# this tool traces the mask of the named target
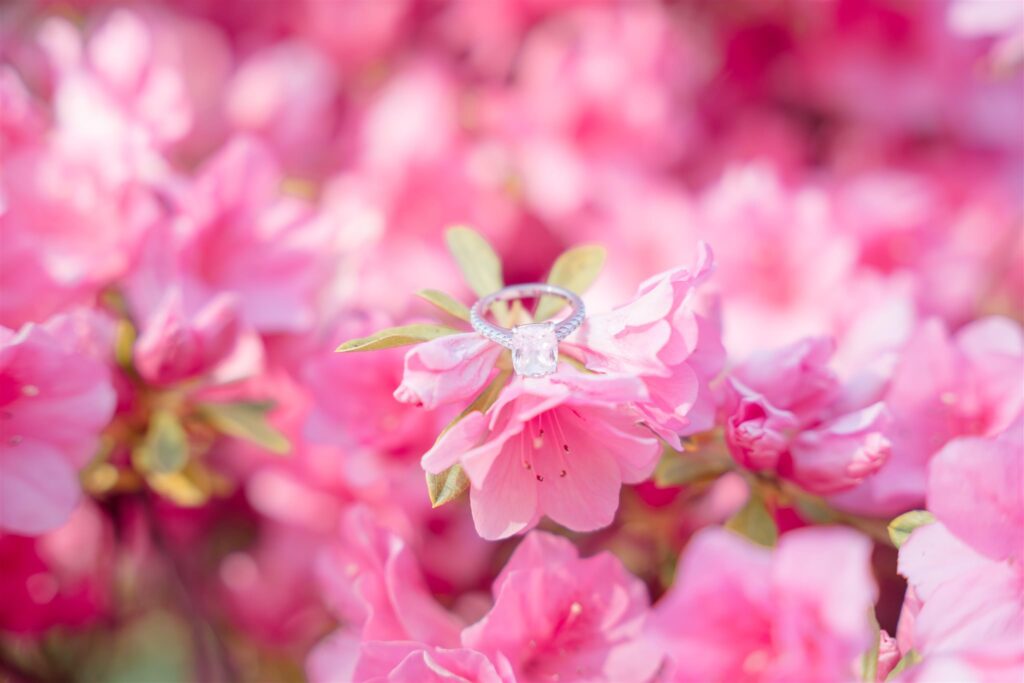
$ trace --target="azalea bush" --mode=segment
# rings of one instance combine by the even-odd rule
[[[13,2],[0,7],[0,682],[471,682],[475,683],[934,682],[1024,681],[1024,6],[1013,0],[646,1],[534,0],[297,0],[293,2]],[[510,351],[473,330],[469,307],[510,284],[547,282],[583,296],[588,315],[559,346],[557,370],[541,378],[517,375]],[[485,313],[502,327],[565,319],[564,301],[544,296],[492,305]]]

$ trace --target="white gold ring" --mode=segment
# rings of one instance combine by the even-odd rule
[[[585,307],[580,297],[571,291],[554,285],[538,283],[527,283],[506,287],[477,301],[470,310],[470,322],[474,329],[486,338],[511,350],[514,369],[517,375],[540,377],[555,373],[558,361],[558,343],[566,338],[582,324],[585,314]],[[556,323],[551,321],[518,325],[510,329],[499,326],[485,319],[485,314],[495,302],[537,297],[543,295],[555,296],[567,300],[572,310],[568,317]]]

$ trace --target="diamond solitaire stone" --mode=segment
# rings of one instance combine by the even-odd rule
[[[555,285],[543,283],[527,283],[505,287],[482,297],[469,310],[469,321],[475,331],[483,337],[512,351],[513,366],[517,376],[542,377],[556,372],[558,361],[558,344],[579,328],[585,318],[585,305],[578,295],[567,289]],[[571,305],[571,312],[568,317],[556,323],[549,322],[520,325],[511,329],[500,326],[486,319],[489,309],[496,302],[535,298],[541,296],[553,296],[563,299]]]
[[[513,366],[516,374],[531,377],[540,377],[554,373],[557,369],[558,355],[558,341],[553,323],[548,322],[518,325],[512,329],[512,354]]]

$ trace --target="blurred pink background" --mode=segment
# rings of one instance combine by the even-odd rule
[[[402,378],[402,349],[350,357],[332,353],[341,341],[428,316],[430,307],[412,294],[427,287],[474,301],[445,249],[444,229],[467,224],[487,237],[503,259],[506,282],[539,281],[562,250],[586,242],[607,247],[605,270],[585,298],[591,311],[608,311],[655,273],[695,262],[700,239],[712,248],[728,366],[810,335],[834,337],[833,367],[844,380],[890,367],[911,341],[933,333],[952,348],[957,331],[987,315],[1024,321],[1024,4],[1011,0],[709,0],[596,2],[585,0],[186,0],[163,3],[10,1],[0,4],[0,314],[6,340],[32,322],[41,349],[75,341],[59,362],[24,361],[54,387],[75,387],[77,399],[51,405],[36,428],[57,433],[48,506],[0,529],[0,679],[61,681],[304,680],[312,647],[351,615],[351,587],[337,577],[397,537],[420,566],[406,577],[470,623],[488,610],[491,583],[515,546],[478,538],[465,501],[432,510],[418,460],[454,413],[419,411],[391,397]],[[728,518],[744,495],[727,476],[699,496],[646,484],[627,489],[612,527],[574,540],[586,554],[610,548],[657,599],[669,587],[675,559],[694,529]],[[168,469],[137,454],[155,421],[205,406],[271,401],[270,423],[291,446],[288,457],[273,456],[274,435],[257,446],[207,422],[183,420],[191,449]],[[892,548],[874,548],[880,623],[893,634],[903,592]],[[921,505],[923,483],[904,501],[868,510],[878,518]],[[977,424],[946,435],[985,432]]]

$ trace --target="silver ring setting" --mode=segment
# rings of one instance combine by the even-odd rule
[[[532,377],[542,377],[556,372],[558,360],[558,343],[566,338],[582,324],[585,316],[585,307],[581,298],[571,291],[554,285],[539,283],[527,283],[506,287],[477,301],[470,310],[470,322],[473,328],[486,338],[512,351],[513,367],[517,375]],[[547,295],[563,298],[572,308],[568,317],[556,323],[548,321],[518,325],[511,329],[499,326],[484,319],[486,312],[495,302],[537,297]]]

